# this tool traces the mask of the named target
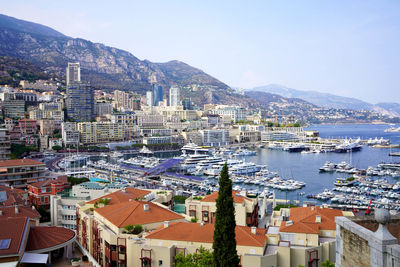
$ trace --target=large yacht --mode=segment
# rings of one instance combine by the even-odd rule
[[[210,149],[202,147],[199,146],[194,143],[190,142],[189,143],[182,147],[181,150],[183,154],[208,154],[210,153]]]

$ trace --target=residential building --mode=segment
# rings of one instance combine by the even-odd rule
[[[38,209],[42,207],[48,210],[50,207],[50,196],[55,195],[61,192],[65,189],[70,187],[70,183],[68,181],[67,176],[60,176],[55,179],[48,179],[30,184],[28,185],[29,201],[33,205]]]
[[[233,123],[237,123],[237,122],[242,120],[246,120],[247,112],[245,108],[243,108],[236,106],[217,105],[216,104],[215,109],[208,111],[212,114],[217,114],[221,116],[222,117],[226,117],[230,119]]]
[[[77,123],[73,122],[63,122],[61,125],[61,129],[62,137],[64,145],[78,145],[80,141],[80,133],[77,129]]]
[[[96,102],[94,106],[95,110],[94,112],[95,116],[102,116],[107,115],[112,113],[113,109],[112,103],[102,103]]]
[[[86,84],[80,83],[73,83],[67,86],[67,94],[66,103],[67,113],[67,117],[76,121],[91,121],[94,117],[94,92],[92,87]]]
[[[279,266],[296,266],[300,265],[309,266],[320,266],[321,263],[327,260],[335,263],[335,253],[336,229],[335,218],[346,216],[353,216],[353,213],[324,207],[312,206],[304,206],[306,207],[286,208],[277,211],[273,211],[267,231],[269,255],[276,255]]]
[[[168,144],[172,143],[172,137],[170,136],[151,136],[149,137],[143,137],[143,144],[149,145],[150,144]]]
[[[126,266],[140,266],[133,262],[140,262],[139,256],[134,254],[141,249],[137,248],[134,253],[128,245],[130,238],[137,236],[127,232],[126,226],[139,224],[148,231],[153,230],[167,222],[176,222],[185,221],[184,217],[166,208],[162,205],[147,201],[135,200],[144,198],[147,199],[147,190],[137,190],[129,192],[128,189],[124,192],[118,191],[120,197],[114,196],[105,196],[101,199],[108,199],[110,200],[100,202],[100,199],[77,204],[77,231],[78,240],[84,249],[95,258],[98,264],[115,266],[117,263]],[[137,233],[141,235],[144,233]]]
[[[152,87],[152,106],[158,106],[159,104],[159,102],[163,101],[163,90],[161,86],[157,84],[153,84]]]
[[[30,159],[15,159],[13,160],[6,160],[0,161],[0,183],[5,184],[19,188],[25,188],[30,183],[36,182],[42,179],[45,179],[45,175],[46,169],[44,163]]]
[[[63,142],[61,138],[49,138],[48,143],[49,141],[48,147],[51,149],[53,149],[53,147],[61,147],[63,146]]]
[[[157,262],[163,266],[173,266],[175,256],[180,253],[186,255],[190,253],[196,253],[200,247],[207,249],[212,250],[214,229],[214,224],[208,224],[184,222],[173,222],[164,224],[146,236],[145,241],[141,244],[142,248],[141,253],[142,256],[136,265],[130,266],[140,266],[138,263],[144,264],[149,263],[157,266]],[[266,240],[265,229],[258,229],[254,227],[236,226],[235,230],[236,248],[240,261],[240,266],[246,267],[265,266],[277,266],[270,264],[274,261],[269,261],[264,258],[264,254],[266,246]]]
[[[87,201],[104,196],[104,195],[121,189],[127,186],[127,185],[111,183],[107,184],[102,184],[95,182],[88,182],[76,185],[64,190],[60,193],[50,196],[50,202],[51,224],[55,226],[61,226],[69,229],[76,230],[76,204],[83,201]]]
[[[128,128],[124,124],[108,122],[81,122],[77,124],[77,129],[80,134],[80,142],[83,144],[93,144],[109,142],[114,141],[120,141],[124,140],[127,135]]]
[[[191,100],[192,99],[183,99],[182,101],[182,105],[184,110],[192,110],[193,108],[193,104]]]
[[[153,105],[153,92],[151,91],[147,91],[146,94],[146,102],[147,106],[152,107]]]
[[[200,130],[199,132],[202,136],[202,145],[207,146],[221,146],[226,145],[230,143],[229,130]]]
[[[53,91],[57,90],[58,87],[57,84],[50,82],[46,80],[38,80],[33,83],[30,82],[25,80],[21,80],[19,85],[23,88],[26,89],[31,89],[47,91]]]
[[[34,134],[37,134],[38,132],[37,122],[36,120],[26,119],[19,119],[17,128],[18,127],[23,136]]]
[[[202,222],[207,223],[215,223],[216,205],[216,200],[218,197],[218,192],[214,192],[209,195],[202,197],[190,197],[185,201],[185,205],[186,215],[197,219]],[[232,195],[234,203],[236,225],[243,226],[258,226],[258,203],[256,199],[249,198],[236,191],[232,191]]]
[[[177,106],[181,105],[180,100],[180,88],[178,87],[171,87],[169,91],[169,105],[172,106]]]
[[[24,100],[8,99],[3,102],[4,116],[6,117],[4,118],[20,119],[24,118],[25,114],[25,102]]]
[[[39,127],[40,125],[40,134],[43,135],[50,135],[50,136],[54,135],[54,131],[57,130],[61,133],[61,125],[63,122],[62,120],[48,119],[41,119],[40,122]]]
[[[130,94],[126,92],[118,90],[115,90],[113,99],[115,104],[115,106],[117,109],[122,108],[128,109],[129,103]]]
[[[9,159],[10,155],[10,150],[11,146],[10,141],[10,137],[8,131],[8,129],[4,128],[0,128],[0,160],[5,160]]]
[[[78,62],[74,63],[68,63],[68,65],[66,69],[66,85],[68,86],[75,83],[79,83],[81,82],[80,67],[80,63]]]
[[[38,101],[37,94],[33,93],[23,92],[15,92],[14,95],[16,100],[24,100],[26,105],[37,105]]]
[[[166,118],[165,116],[154,113],[150,114],[146,113],[137,113],[135,114],[136,118],[136,124],[141,128],[164,128],[166,123]]]

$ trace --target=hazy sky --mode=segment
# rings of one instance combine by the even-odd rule
[[[44,24],[72,37],[78,37],[128,50],[139,58],[159,62],[177,59],[199,68],[221,80],[229,85],[247,88],[274,83],[302,90],[314,90],[359,98],[373,103],[385,101],[400,102],[400,1],[336,0],[330,1],[312,0],[287,1],[283,0],[269,1],[222,0],[206,1],[185,0],[99,1],[80,0],[56,1],[27,0],[9,1],[1,0],[0,13]]]

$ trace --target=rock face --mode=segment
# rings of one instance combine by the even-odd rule
[[[227,85],[200,70],[180,61],[172,61],[164,63],[154,63],[147,60],[140,60],[132,54],[126,51],[78,38],[71,38],[48,27],[42,25],[20,20],[6,16],[0,14],[0,56],[8,56],[25,60],[33,63],[61,76],[65,75],[65,68],[68,62],[79,62],[81,66],[82,78],[90,82],[94,87],[102,89],[115,89],[130,90],[142,93],[151,88],[151,82],[157,82],[163,86],[164,94],[167,94],[169,87],[175,85],[185,88],[181,94],[185,97],[191,97],[193,101],[199,105],[209,103],[242,104],[248,106],[255,102],[250,99],[237,94]]]

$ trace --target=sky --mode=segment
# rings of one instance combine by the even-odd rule
[[[174,0],[149,0],[143,1],[126,0],[101,1],[83,0],[78,1],[30,0],[7,1],[0,0],[0,13],[18,18],[43,24],[72,37],[77,37],[119,48],[129,51],[139,58],[157,62],[165,62],[171,60],[180,60],[200,69],[233,87],[250,88],[274,83],[301,90],[311,90],[358,98],[371,103],[384,102],[400,102],[400,1],[340,0],[328,1],[314,0],[282,0],[268,1],[220,0],[216,1]]]

